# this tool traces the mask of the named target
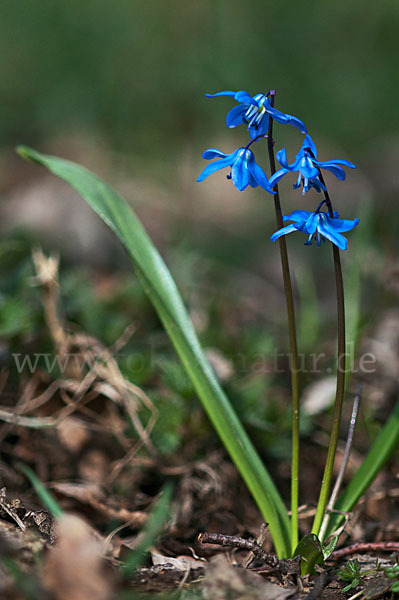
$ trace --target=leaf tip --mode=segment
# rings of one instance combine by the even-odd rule
[[[27,146],[23,145],[19,145],[17,146],[16,146],[15,150],[18,155],[25,160],[36,162],[38,162],[36,158],[34,156],[34,151],[30,148]]]

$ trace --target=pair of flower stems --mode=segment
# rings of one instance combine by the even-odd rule
[[[229,111],[226,120],[227,127],[232,128],[242,123],[247,124],[251,139],[247,145],[229,154],[213,148],[203,152],[204,159],[218,159],[206,167],[196,181],[202,181],[211,174],[225,167],[231,167],[231,173],[227,176],[241,192],[249,185],[255,187],[260,186],[274,196],[275,213],[278,229],[271,237],[271,241],[279,240],[281,261],[288,319],[291,363],[292,413],[291,522],[291,548],[294,553],[298,543],[299,450],[299,423],[300,417],[298,373],[299,369],[293,294],[285,235],[298,230],[308,234],[307,246],[315,238],[318,246],[325,237],[332,243],[337,297],[338,329],[338,349],[336,397],[329,448],[312,532],[322,538],[328,522],[326,511],[338,438],[345,387],[345,362],[345,322],[343,282],[339,251],[347,249],[347,241],[341,233],[354,228],[360,220],[341,220],[333,209],[321,169],[329,169],[338,179],[345,180],[345,173],[341,166],[356,167],[348,161],[339,159],[321,162],[317,160],[317,149],[303,122],[296,117],[279,111],[274,107],[276,92],[272,90],[266,94],[258,94],[252,97],[246,92],[219,92],[215,94],[205,94],[209,97],[231,96],[240,104]],[[285,218],[282,213],[278,187],[279,181],[287,172],[300,171],[294,189],[303,185],[303,194],[312,187],[318,192],[324,192],[324,198],[314,213],[298,209]],[[288,164],[285,150],[280,150],[276,155],[282,166],[277,172],[275,162],[273,132],[273,121],[292,125],[307,135],[293,165]],[[256,161],[250,146],[263,138],[267,138],[268,153],[271,173],[269,180]],[[295,222],[284,226],[286,219]],[[320,210],[325,203],[328,212]]]
[[[281,236],[279,240],[280,254],[288,320],[290,352],[291,358],[292,426],[292,455],[291,478],[291,543],[293,552],[298,544],[298,507],[299,485],[299,424],[300,418],[298,368],[298,355],[295,320],[295,311],[292,286],[286,240],[285,236]],[[336,245],[332,243],[335,277],[337,304],[337,334],[338,339],[337,350],[337,379],[336,394],[332,428],[328,451],[316,513],[311,532],[318,535],[322,525],[328,500],[337,445],[345,388],[345,366],[341,364],[345,359],[345,315],[343,281],[339,249]],[[267,142],[271,175],[276,174],[273,134],[273,119],[269,119],[269,124]],[[283,218],[278,187],[277,183],[274,188],[275,192],[274,199],[276,222],[279,229],[283,228]],[[320,168],[319,179],[323,185],[324,199],[330,218],[334,218],[334,213],[330,198]],[[275,91],[271,95],[271,106],[274,107]]]

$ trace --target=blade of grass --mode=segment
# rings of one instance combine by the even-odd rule
[[[15,586],[19,593],[17,597],[21,597],[25,600],[37,600],[41,597],[43,597],[43,590],[39,582],[37,575],[23,572],[16,561],[7,556],[2,556],[2,566],[6,569],[13,579]]]
[[[47,489],[40,481],[33,471],[27,466],[23,464],[19,464],[18,469],[23,473],[24,473],[29,480],[43,503],[54,518],[58,518],[63,514],[63,510],[55,499],[52,495]]]
[[[97,177],[86,169],[72,162],[42,154],[22,145],[17,150],[22,157],[39,163],[64,180],[77,190],[94,210],[114,232],[123,244],[148,295],[164,325],[207,413],[217,432],[253,496],[264,518],[268,523],[278,557],[290,556],[290,520],[280,495],[263,463],[248,437],[230,403],[221,388],[201,348],[196,334],[175,284],[164,262],[139,221],[125,200]]]
[[[160,497],[157,502],[143,531],[144,535],[142,540],[138,547],[133,551],[122,568],[122,572],[124,576],[128,576],[142,565],[149,549],[153,544],[160,533],[169,515],[171,499],[173,490],[172,486],[167,484],[164,488]]]
[[[397,403],[388,421],[381,430],[361,466],[344,491],[335,504],[334,509],[338,510],[344,513],[350,512],[367,489],[386,462],[393,451],[399,447],[399,403]],[[333,514],[324,537],[328,537],[332,533],[344,522],[345,518],[344,514]]]

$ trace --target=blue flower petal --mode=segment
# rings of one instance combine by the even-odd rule
[[[235,94],[235,100],[241,103],[245,103],[250,104],[255,106],[259,106],[256,100],[251,96],[250,96],[248,92],[242,91],[240,91]]]
[[[202,172],[198,177],[196,181],[199,182],[203,181],[207,177],[211,174],[219,170],[232,164],[232,155],[228,155],[227,157],[216,161],[206,166]]]
[[[322,191],[320,190],[326,191],[326,186],[320,181],[318,177],[310,179],[309,182],[309,188],[312,187],[319,193]]]
[[[320,162],[315,160],[314,163],[318,165],[319,167],[327,170],[333,173],[338,179],[342,181],[346,179],[346,173],[341,167],[337,165],[342,164],[353,168],[357,168],[353,164],[348,161],[337,159],[338,160],[333,160]]]
[[[274,189],[273,188],[280,180],[285,174],[289,172],[289,169],[285,168],[282,168],[275,172],[269,179],[269,185],[270,189]]]
[[[339,180],[344,181],[346,177],[346,174],[342,167],[337,166],[332,164],[333,165],[326,165],[322,163],[321,168],[322,168],[329,171],[335,175]]]
[[[249,185],[253,188],[254,188],[258,187],[258,183],[250,172],[248,172],[249,178]]]
[[[306,134],[304,141],[301,148],[300,152],[304,153],[304,149],[308,148],[310,149],[314,158],[318,157],[317,156],[317,150],[315,145],[310,135]]]
[[[271,103],[270,97],[265,94],[261,93],[258,93],[253,97],[256,102],[258,106],[264,106],[267,110]]]
[[[322,161],[313,160],[312,162],[320,168],[326,169],[327,170],[333,173],[338,179],[342,181],[346,179],[346,174],[342,167],[338,166],[335,161],[328,161],[320,162]]]
[[[243,191],[248,186],[249,182],[248,161],[252,152],[249,150],[240,149],[236,159],[232,165],[231,171],[231,175],[233,183],[237,188],[238,190]]]
[[[359,219],[357,218],[353,220],[346,220],[342,219],[334,218],[327,216],[327,220],[329,228],[334,230],[336,232],[346,232],[351,230],[359,224]]]
[[[296,222],[307,221],[309,217],[310,217],[312,213],[308,211],[302,210],[294,210],[290,215],[284,216],[283,215],[283,219],[284,221],[289,220],[291,220]]]
[[[247,110],[248,106],[247,104],[241,104],[237,106],[230,110],[226,117],[226,124],[228,128],[233,128],[240,124],[244,122],[244,116]]]
[[[249,185],[256,188],[259,184],[266,190],[272,193],[269,187],[267,178],[264,172],[257,164],[253,152],[248,148],[239,148],[232,153],[228,155],[217,149],[212,148],[205,151],[203,155],[205,159],[217,158],[219,159],[208,165],[202,172],[197,179],[198,183],[202,181],[211,174],[225,167],[231,166],[231,173],[227,177],[232,179],[234,185],[241,191]]]
[[[329,165],[330,164],[335,164],[347,166],[353,169],[358,168],[352,163],[344,159],[335,159],[333,160],[325,161],[321,164]]]
[[[271,189],[266,175],[260,166],[256,162],[253,153],[252,154],[248,161],[248,169],[252,177],[253,177],[257,184],[270,193],[275,193]]]
[[[288,234],[297,230],[297,229],[294,224],[291,224],[280,229],[273,234],[269,239],[273,242],[283,235],[284,235]]]
[[[277,159],[283,167],[289,170],[290,170],[290,167],[287,160],[286,148],[279,150],[276,155]]]
[[[296,171],[300,171],[300,169],[303,159],[305,158],[307,158],[303,155],[298,154],[295,160],[292,164],[287,166],[287,168],[291,171],[295,172]],[[301,175],[301,173],[298,174]]]
[[[269,116],[266,112],[257,126],[250,126],[249,125],[248,130],[252,139],[259,136],[264,135],[267,133],[269,125]]]
[[[286,117],[288,117],[288,124],[292,125],[297,128],[300,132],[304,134],[308,131],[304,123],[298,118],[294,116],[286,114]]]
[[[212,159],[217,157],[219,158],[228,156],[227,154],[217,149],[212,148],[207,150],[202,153],[202,158],[207,159]]]
[[[347,242],[346,238],[339,233],[334,232],[328,225],[323,222],[319,222],[318,229],[321,235],[322,235],[335,245],[342,250],[347,250]]]
[[[208,94],[210,93],[205,94],[205,96],[211,98],[221,96],[229,96],[233,97],[235,96],[237,92],[231,91],[224,91],[213,94]]]
[[[314,166],[312,161],[309,157],[305,156],[300,160],[299,169],[302,175],[305,179],[312,179],[318,176],[319,174],[319,170]],[[293,170],[297,170],[294,168],[293,166]]]
[[[306,221],[301,221],[303,222],[297,221],[296,228],[301,231],[308,234],[313,235],[318,228],[319,221],[320,217],[320,213],[310,213]]]
[[[345,237],[341,235],[341,231],[348,231],[353,228],[359,223],[359,219],[349,220],[338,219],[330,217],[327,212],[316,212],[312,213],[302,210],[295,210],[290,215],[282,217],[284,221],[291,220],[296,222],[277,231],[271,238],[273,242],[279,237],[295,230],[308,234],[308,238],[304,245],[311,245],[314,238],[318,246],[327,239],[341,250],[346,250],[347,246],[347,241]]]
[[[293,125],[301,131],[301,133],[306,133],[307,129],[303,122],[299,119],[291,115],[283,113],[280,111],[270,106],[267,108],[267,112],[271,115],[273,119],[280,123],[289,124]]]

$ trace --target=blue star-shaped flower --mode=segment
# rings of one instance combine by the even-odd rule
[[[207,166],[197,178],[197,182],[201,182],[212,173],[225,167],[231,167],[231,173],[227,177],[233,181],[233,183],[238,190],[242,191],[249,185],[256,188],[259,185],[269,192],[271,191],[269,187],[267,178],[264,172],[256,162],[253,152],[247,148],[240,148],[229,155],[217,149],[208,149],[201,155],[205,159],[219,158],[219,160],[215,161]]]
[[[271,117],[279,123],[287,123],[292,125],[299,129],[302,133],[306,133],[307,129],[303,122],[294,116],[280,112],[271,106],[271,101],[268,95],[260,93],[252,97],[245,91],[226,91],[213,94],[206,94],[207,97],[228,96],[233,97],[240,104],[232,109],[227,115],[226,119],[226,123],[229,128],[233,128],[242,123],[247,124],[250,135],[252,139],[267,133],[269,125],[269,118]]]
[[[356,166],[348,161],[342,159],[338,159],[321,162],[316,160],[317,154],[317,149],[311,137],[307,134],[294,162],[290,166],[288,163],[285,149],[280,150],[277,154],[277,158],[283,168],[279,170],[270,177],[269,182],[270,187],[273,188],[286,173],[299,171],[296,184],[293,185],[294,189],[299,188],[302,182],[303,186],[303,194],[313,187],[319,192],[326,189],[324,185],[319,179],[320,169],[325,169],[330,171],[341,181],[345,180],[346,175],[344,169],[338,165],[344,165],[354,169]]]
[[[321,243],[321,239],[326,238],[342,250],[347,250],[347,239],[340,233],[352,230],[359,223],[359,219],[349,220],[338,219],[338,213],[334,210],[334,218],[330,217],[328,213],[319,211],[313,212],[302,210],[295,210],[290,215],[282,217],[284,221],[290,220],[295,222],[280,229],[273,234],[270,239],[274,242],[280,237],[295,231],[301,231],[308,234],[308,239],[304,245],[310,245],[314,236],[319,247]]]

